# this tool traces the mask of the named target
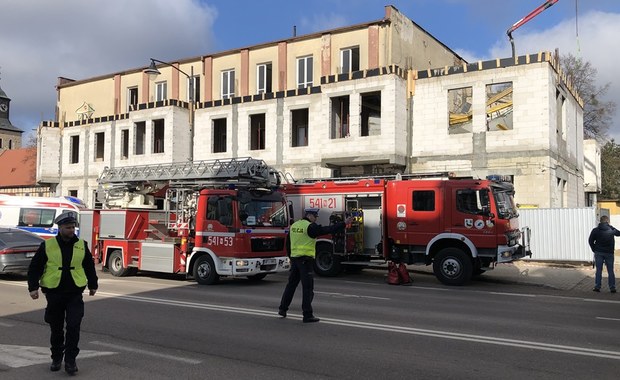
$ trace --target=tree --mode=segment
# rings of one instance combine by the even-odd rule
[[[602,189],[601,194],[601,199],[616,199],[620,198],[620,144],[616,144],[613,139],[607,142],[602,148],[601,153],[601,185]]]
[[[612,122],[612,117],[615,112],[616,106],[615,102],[602,100],[610,88],[610,83],[607,83],[601,87],[596,86],[597,69],[592,66],[590,62],[575,57],[571,54],[561,57],[561,65],[563,70],[571,80],[576,91],[582,98],[584,102],[584,115],[583,119],[584,129],[584,139],[594,138],[601,142],[607,141],[607,133]]]

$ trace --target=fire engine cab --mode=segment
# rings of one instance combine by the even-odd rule
[[[93,253],[114,276],[123,276],[140,270],[148,271],[185,274],[201,284],[214,284],[221,276],[246,277],[251,280],[260,280],[268,274],[287,271],[290,265],[285,246],[289,223],[288,209],[284,194],[278,190],[280,175],[262,161],[250,158],[236,158],[228,160],[217,160],[111,168],[106,168],[99,177],[98,200],[102,202],[104,209],[81,211],[81,231],[94,231],[85,239],[92,241]]]
[[[317,239],[315,269],[318,275],[333,276],[340,272],[344,266],[367,265],[374,260],[391,261],[399,263],[432,265],[436,276],[443,284],[462,285],[469,281],[471,277],[493,268],[498,263],[509,262],[531,254],[529,247],[530,231],[528,227],[519,228],[518,213],[513,199],[514,189],[512,184],[496,177],[484,179],[457,179],[449,177],[446,173],[423,178],[401,175],[388,177],[324,179],[306,180],[282,185],[294,214],[298,218],[304,207],[317,207],[321,209],[318,223],[324,225],[334,223],[352,215],[354,222],[342,233]]]

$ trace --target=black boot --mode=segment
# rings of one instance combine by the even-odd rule
[[[65,370],[67,374],[71,375],[75,375],[76,372],[78,372],[78,368],[75,362],[69,363],[70,362],[65,362]]]
[[[53,359],[53,360],[50,366],[50,371],[51,371],[55,372],[60,370],[62,365],[62,358],[58,359]]]

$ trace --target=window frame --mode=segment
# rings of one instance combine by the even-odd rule
[[[313,83],[313,56],[311,55],[301,57],[296,58],[296,78],[297,88],[305,88],[312,87]],[[300,76],[303,70],[303,78]]]
[[[127,112],[133,111],[132,110],[132,105],[133,107],[134,105],[133,110],[137,110],[137,106],[139,103],[139,91],[138,86],[127,87]]]
[[[257,64],[256,78],[256,82],[257,94],[268,93],[272,92],[272,63],[270,62],[265,63]],[[261,80],[263,81],[263,85],[261,87]],[[262,73],[260,72],[263,68]]]
[[[359,50],[360,50],[359,46],[351,46],[351,47],[340,49],[340,66],[341,70],[340,70],[342,74],[348,73],[356,71],[359,71],[360,67],[360,54]],[[346,71],[345,68],[345,56],[348,52],[348,57],[346,64]]]
[[[163,101],[167,100],[167,81],[163,81],[159,82],[155,82],[155,100],[158,101]]]
[[[93,159],[95,162],[99,162],[104,160],[105,156],[105,133],[106,132],[103,131],[99,132],[95,132],[94,141],[94,155]]]
[[[229,69],[221,71],[221,78],[220,89],[221,99],[229,99],[235,97],[235,69]],[[225,87],[227,87],[228,92],[225,92]]]
[[[190,81],[192,82],[193,88],[193,98],[192,100],[196,103],[200,102],[200,75],[194,75],[194,76],[190,78],[186,78],[187,91],[186,92],[186,97],[190,102]]]
[[[72,164],[77,164],[80,162],[79,157],[80,154],[79,149],[80,139],[80,135],[74,135],[70,136],[70,148],[69,163]]]

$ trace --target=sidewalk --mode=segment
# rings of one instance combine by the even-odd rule
[[[567,291],[578,291],[591,292],[594,285],[595,270],[590,264],[578,263],[556,263],[529,261],[522,260],[511,263],[499,264],[495,269],[487,271],[481,276],[484,280],[502,283],[523,284]],[[409,268],[412,272],[427,273],[432,274],[432,266],[410,266]],[[608,293],[607,278],[607,273],[604,266],[603,270],[602,293]],[[620,257],[616,257],[614,264],[617,281],[617,286],[620,275],[620,263],[618,262]]]

